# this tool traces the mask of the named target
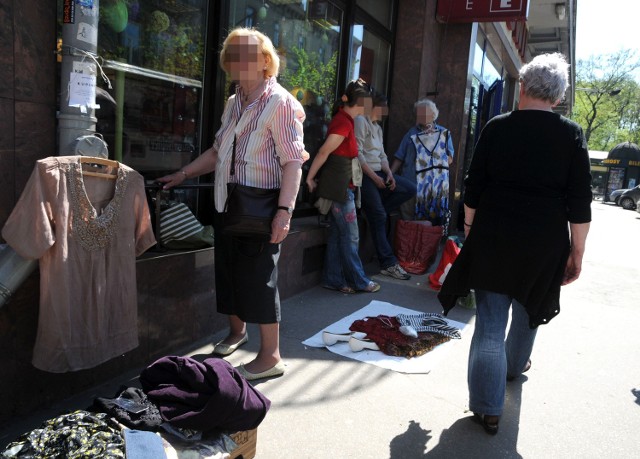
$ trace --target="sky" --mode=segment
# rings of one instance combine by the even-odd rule
[[[577,0],[576,59],[586,59],[592,55],[610,54],[625,48],[637,50],[640,57],[640,1],[636,0]]]

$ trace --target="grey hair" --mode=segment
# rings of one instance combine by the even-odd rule
[[[414,103],[414,110],[416,110],[416,112],[419,107],[425,107],[427,108],[433,113],[434,117],[434,121],[438,118],[439,112],[439,111],[436,105],[432,100],[425,98],[423,98]]]
[[[559,53],[551,53],[538,55],[530,62],[522,67],[520,71],[520,80],[526,94],[530,97],[554,103],[562,99],[569,84],[569,65],[563,55]]]

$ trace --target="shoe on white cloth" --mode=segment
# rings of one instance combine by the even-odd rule
[[[364,339],[366,336],[366,334],[361,332],[335,333],[324,330],[322,333],[322,337],[323,343],[327,346],[331,346],[339,342],[348,342],[351,337],[355,337],[357,339]]]
[[[387,276],[397,279],[403,280],[407,280],[411,278],[411,276],[397,263],[389,267],[381,270],[380,273]]]
[[[366,339],[359,339],[352,336],[349,340],[349,346],[352,352],[357,352],[361,351],[365,349],[374,350],[379,350],[378,345],[374,341]]]
[[[330,346],[335,344],[340,341],[347,342],[353,334],[351,332],[347,333],[333,333],[326,330],[322,332],[322,340],[326,346]]]
[[[416,330],[416,329],[409,325],[403,325],[399,327],[399,331],[403,334],[410,337],[417,338],[418,338],[418,334]]]

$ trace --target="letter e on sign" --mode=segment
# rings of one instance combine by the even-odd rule
[[[520,11],[523,10],[523,4],[527,0],[490,0],[490,4],[489,9],[492,12],[500,13]]]

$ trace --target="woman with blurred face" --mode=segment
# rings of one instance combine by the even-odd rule
[[[311,192],[317,189],[317,195],[327,204],[326,209],[330,216],[330,228],[323,272],[323,283],[325,287],[345,293],[352,293],[356,291],[375,292],[380,289],[380,285],[370,280],[366,275],[358,254],[359,240],[355,198],[356,187],[360,186],[362,173],[357,159],[358,149],[354,129],[354,118],[360,115],[371,113],[372,101],[369,85],[360,78],[348,84],[343,95],[334,108],[334,115],[328,129],[328,136],[316,155],[310,168],[306,181]]]
[[[449,166],[453,161],[454,151],[452,137],[449,130],[436,123],[439,114],[439,110],[434,102],[427,98],[419,100],[414,104],[416,123],[404,136],[395,154],[391,169],[395,173],[399,172],[401,176],[416,184],[416,194],[415,199],[408,200],[401,207],[402,218],[406,220],[428,220],[434,225],[447,225],[449,210]]]
[[[413,182],[392,173],[387,156],[384,150],[384,141],[381,123],[388,113],[387,98],[383,95],[378,93],[373,95],[373,108],[370,116],[362,115],[354,118],[355,132],[358,145],[358,158],[363,171],[362,194],[362,206],[371,230],[373,241],[381,271],[381,274],[406,281],[411,278],[400,265],[394,253],[387,235],[387,224],[388,214],[399,207],[402,203],[416,196],[416,187]]]
[[[285,369],[279,350],[279,337],[280,305],[276,279],[280,245],[289,232],[291,216],[295,203],[301,177],[301,166],[306,155],[303,142],[303,123],[305,115],[300,103],[275,81],[279,68],[279,58],[269,38],[255,29],[239,28],[231,31],[224,41],[219,63],[231,80],[236,82],[235,94],[228,99],[213,146],[189,164],[176,173],[160,178],[167,188],[181,184],[185,179],[215,171],[215,216],[216,240],[215,253],[217,310],[229,316],[230,329],[228,336],[216,345],[213,352],[219,355],[229,355],[248,340],[246,322],[259,324],[261,338],[259,352],[255,359],[237,368],[249,380],[282,375]],[[227,197],[227,184],[231,182],[264,189],[279,189],[278,209],[272,221],[270,242],[263,243],[227,236],[221,231],[222,215]],[[235,174],[230,176],[232,157],[235,149]]]

